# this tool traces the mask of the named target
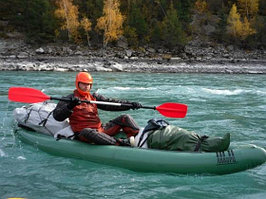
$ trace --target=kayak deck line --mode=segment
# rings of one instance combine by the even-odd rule
[[[210,174],[217,175],[228,174],[242,171],[256,167],[266,162],[266,150],[255,145],[245,145],[236,147],[223,152],[182,152],[153,149],[148,149],[127,147],[108,145],[97,145],[89,144],[73,140],[61,139],[58,141],[51,136],[23,129],[18,129],[15,134],[22,141],[37,147],[42,150],[48,153],[59,156],[81,159],[93,162],[127,169],[135,171],[146,172],[176,173],[181,174]]]

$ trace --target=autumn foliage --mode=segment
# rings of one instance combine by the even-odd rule
[[[90,39],[89,32],[90,32],[92,28],[91,29],[92,24],[88,18],[84,17],[83,17],[80,23],[81,26],[84,30],[87,38],[87,42],[90,47]]]
[[[97,47],[111,45],[115,45],[120,38],[127,42],[128,46],[133,48],[152,47],[155,49],[165,48],[178,50],[184,47],[189,40],[196,38],[200,38],[203,42],[208,41],[219,43],[241,45],[249,47],[252,43],[253,47],[266,46],[266,39],[265,35],[266,29],[266,5],[265,0],[154,0],[2,0],[0,3],[0,36],[4,37],[8,37],[10,31],[15,31],[25,34],[27,42],[34,42],[39,43],[63,41],[86,44],[93,47]]]
[[[248,19],[255,16],[258,12],[259,8],[259,0],[238,0],[237,3],[237,4],[239,8],[239,12],[244,18],[244,16],[248,18]]]
[[[97,22],[97,27],[99,30],[103,30],[104,34],[103,41],[105,47],[108,43],[108,42],[117,40],[121,35],[122,35],[123,31],[122,27],[124,19],[119,9],[120,4],[118,0],[104,0],[103,16],[98,19]]]
[[[57,0],[55,4],[59,7],[58,8],[55,12],[56,17],[61,18],[62,20],[62,24],[61,29],[63,30],[67,30],[68,32],[68,34],[69,40],[74,39],[74,41],[78,42],[79,38],[79,35],[78,28],[80,25],[78,18],[78,7],[74,5],[73,4],[73,0]]]
[[[195,3],[195,10],[199,12],[200,13],[206,12],[207,10],[207,2],[204,0],[197,0]]]
[[[249,22],[247,17],[245,16],[243,20],[241,20],[241,15],[238,13],[237,8],[235,4],[234,3],[231,9],[227,20],[228,24],[228,33],[234,37],[235,38],[240,38],[241,40],[245,40],[248,36],[256,33],[256,31],[252,28],[251,27],[250,22]]]

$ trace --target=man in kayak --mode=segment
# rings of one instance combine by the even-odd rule
[[[103,110],[110,111],[125,111],[131,109],[137,109],[142,107],[140,103],[135,102],[131,102],[123,100],[119,100],[107,98],[99,94],[95,93],[91,94],[90,91],[92,87],[93,79],[89,73],[85,72],[79,72],[76,76],[76,88],[73,93],[63,98],[70,101],[60,101],[57,105],[53,112],[54,118],[58,121],[63,121],[68,118],[71,128],[75,135],[75,139],[85,142],[98,144],[125,145],[129,145],[128,140],[116,139],[113,136],[120,132],[122,129],[126,134],[128,138],[137,135],[139,131],[139,127],[130,115],[126,114],[120,116],[110,121],[104,125],[102,124],[98,114],[98,108]],[[117,103],[128,104],[131,106],[114,106],[90,103],[81,103],[81,100],[94,101],[112,102]]]

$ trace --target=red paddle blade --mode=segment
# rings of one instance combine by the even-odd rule
[[[21,87],[11,87],[9,90],[8,94],[8,98],[10,101],[26,103],[32,103],[41,102],[50,99],[50,96],[48,96],[43,93],[39,90],[33,88]]]
[[[171,103],[165,103],[161,105],[156,107],[156,110],[160,112],[163,115],[167,117],[174,118],[184,118],[186,116],[187,110],[187,105],[178,103],[174,103],[170,102]]]

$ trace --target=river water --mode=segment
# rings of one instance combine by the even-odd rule
[[[9,87],[16,86],[31,87],[42,90],[46,94],[58,97],[71,93],[74,87],[75,72],[6,72],[0,71],[0,198],[18,197],[33,198],[122,198],[168,198],[249,198],[265,198],[266,192],[266,164],[250,170],[233,174],[219,176],[201,175],[185,175],[136,172],[75,159],[59,157],[48,154],[32,146],[20,142],[14,135],[14,123],[12,113],[13,109],[24,105],[20,103],[8,102],[7,94]],[[109,97],[125,99],[140,102],[144,105],[159,105],[165,102],[180,102],[188,105],[188,113],[185,119],[167,119],[170,123],[196,132],[200,134],[206,134],[212,136],[222,136],[227,132],[231,132],[231,145],[247,144],[251,143],[266,148],[266,75],[241,75],[207,74],[154,74],[132,73],[92,73],[94,80],[93,90]],[[164,118],[156,111],[143,109],[126,111],[132,115],[140,126],[145,126],[147,121],[152,118]],[[102,122],[106,122],[122,113],[113,113],[100,111]]]

